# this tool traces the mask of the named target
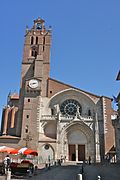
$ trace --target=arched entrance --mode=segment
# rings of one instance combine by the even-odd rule
[[[91,128],[82,121],[76,121],[78,122],[73,121],[64,128],[62,133],[61,136],[62,141],[64,145],[63,146],[62,151],[68,161],[83,161],[88,160],[89,157],[89,155],[94,162],[95,156],[95,149],[94,134]]]
[[[69,160],[72,161],[84,161],[85,159],[85,149],[87,145],[87,139],[84,133],[79,130],[73,130],[75,131],[71,130],[73,131],[69,131],[67,135],[68,137],[68,144],[69,156]]]

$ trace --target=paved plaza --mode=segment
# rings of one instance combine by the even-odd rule
[[[120,165],[111,164],[107,164],[101,165],[102,164],[98,164],[96,165],[84,165],[83,170],[83,180],[97,180],[98,178],[98,174],[101,178],[101,180],[120,180]],[[77,176],[81,171],[81,165],[70,165],[65,164],[60,167],[52,167],[51,170],[42,171],[38,176],[32,178],[32,180],[62,180],[77,180]]]
[[[42,180],[74,180],[74,179],[76,180],[76,177],[79,172],[79,166],[71,165],[65,166],[67,165],[63,165],[58,167],[53,167],[49,170],[47,170],[43,172],[40,173],[39,177],[39,179],[37,175],[35,178],[35,176],[31,179],[33,180],[39,180],[37,179]]]
[[[32,177],[28,177],[12,178],[12,180],[18,180],[16,179],[23,180],[27,179],[36,180],[72,180],[77,180],[78,174],[82,173],[81,172],[81,164],[67,163],[63,164],[61,165],[63,166],[53,166],[49,169],[42,167],[38,170],[37,175],[33,175]],[[99,164],[93,165],[94,164],[90,165],[84,165],[83,168],[83,180],[97,180],[98,175],[102,178],[99,180],[120,180],[120,165],[110,164],[105,164],[103,165]],[[5,179],[5,178],[1,176],[0,179],[0,180]]]

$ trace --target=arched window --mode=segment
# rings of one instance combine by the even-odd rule
[[[25,129],[25,133],[28,133],[28,125],[26,125]]]
[[[43,37],[43,52],[45,48],[45,37]]]
[[[37,56],[37,51],[34,49],[33,48],[32,53],[31,55],[36,58]]]
[[[41,30],[42,28],[42,24],[41,23],[37,23],[36,28],[36,29]]]
[[[43,37],[43,45],[45,45],[45,37]]]
[[[36,37],[36,44],[38,44],[38,37]]]
[[[51,109],[51,115],[54,115],[54,109]]]
[[[34,41],[34,37],[32,35],[31,40],[31,45],[32,45]]]
[[[88,116],[91,116],[91,110],[89,108],[88,112]]]
[[[34,57],[36,58],[38,53],[37,52],[35,49],[35,56]]]

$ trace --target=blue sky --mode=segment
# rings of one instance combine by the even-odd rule
[[[46,28],[50,25],[52,26],[52,36],[51,59],[51,72],[50,76],[53,78],[81,89],[98,95],[102,95],[112,97],[112,95],[118,96],[117,95],[119,91],[120,82],[115,80],[120,67],[120,0],[33,0],[19,0],[21,1],[13,0],[5,0],[0,2],[0,21],[1,25],[0,42],[1,57],[0,64],[0,116],[2,111],[2,107],[6,104],[7,96],[9,92],[19,92],[20,82],[21,65],[24,41],[25,30],[26,24],[31,28],[33,24],[33,20],[39,16],[46,21]]]

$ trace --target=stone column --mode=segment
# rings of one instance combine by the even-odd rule
[[[14,128],[15,118],[15,114],[16,110],[14,106],[12,109],[11,122],[11,123],[10,127],[13,128]]]
[[[99,130],[98,123],[97,114],[96,112],[96,117],[95,118],[96,122],[95,127],[95,146],[96,150],[95,148],[96,152],[96,157],[95,158],[97,162],[100,162],[100,149],[99,145],[100,147],[99,140]]]
[[[66,160],[69,161],[69,145],[67,141],[66,148]]]
[[[7,107],[5,111],[4,124],[3,130],[3,134],[7,134],[7,130],[8,122],[8,118],[9,108]]]
[[[75,144],[76,156],[76,161],[78,161],[78,144]]]
[[[64,141],[64,151],[63,154],[65,158],[67,155],[67,148],[68,144],[67,139],[65,134]]]
[[[57,138],[56,151],[56,158],[59,159],[60,158],[61,150],[61,144],[62,146],[61,142],[62,144],[61,137],[61,132],[62,134],[60,127],[60,118],[59,113],[55,114],[57,115]]]

